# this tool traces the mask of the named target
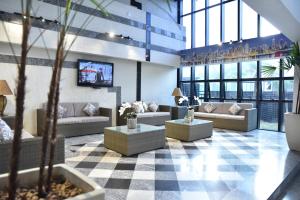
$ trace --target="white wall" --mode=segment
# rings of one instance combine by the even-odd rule
[[[114,86],[121,86],[122,102],[126,101],[133,102],[136,98],[137,62],[145,60],[145,49],[117,43],[83,37],[78,37],[66,61],[77,61],[77,59],[84,59],[114,63]],[[171,95],[173,88],[176,87],[176,67],[180,64],[179,56],[172,54],[164,53],[156,51],[151,51],[151,63],[145,62],[142,63],[142,98],[147,101],[155,101],[161,104],[169,104],[173,103],[173,99]],[[36,133],[36,109],[41,107],[42,103],[47,102],[47,96],[51,74],[51,67],[46,66],[28,65],[27,68],[26,106],[24,122],[24,128],[28,131],[34,134]],[[112,92],[108,92],[107,88],[99,89],[95,89],[83,87],[77,87],[76,81],[77,77],[77,70],[74,68],[64,68],[62,72],[61,95],[61,102],[82,102],[95,101],[99,102],[100,106],[112,108],[114,113],[116,113],[116,94]],[[145,38],[145,30],[103,19],[94,18],[96,20],[87,27],[90,30],[101,32],[114,32],[118,34],[128,35],[134,39],[139,41],[144,42]],[[119,2],[115,2],[107,7],[108,11],[113,13],[145,23],[145,12]],[[14,90],[17,78],[17,68],[16,64],[0,63],[0,80],[7,80],[10,87]],[[18,55],[20,55],[20,47],[22,27],[18,24],[5,22],[11,40]],[[38,16],[42,16],[48,19],[53,19],[56,15],[57,10],[55,6],[34,0],[36,6],[41,5]],[[57,33],[53,31],[46,31],[44,35],[47,46],[50,50],[50,58],[54,59],[57,38]],[[48,59],[43,41],[39,40],[29,53],[29,57]],[[164,41],[165,47],[170,48],[179,49],[181,43],[172,42],[174,39],[160,35],[156,35],[152,38],[155,45],[163,44],[157,41]],[[12,55],[2,25],[0,25],[0,55]],[[0,9],[11,13],[20,11],[18,1],[2,0]],[[14,96],[8,96],[8,104],[6,110],[6,114],[14,115],[15,109],[15,100]],[[38,28],[32,28],[31,37],[31,42],[39,33]],[[74,26],[79,26],[80,20],[74,23]],[[154,23],[157,23],[158,17],[154,17]],[[80,13],[81,21],[85,14]],[[74,36],[68,35],[68,41]],[[113,124],[115,124],[115,115],[113,115]],[[169,31],[176,32],[174,29]]]
[[[153,101],[158,103],[160,104],[169,105],[173,105],[174,103],[174,97],[171,96],[172,93],[177,84],[177,69],[175,68],[168,68],[153,64],[149,63],[142,63],[141,77],[142,81],[141,86],[141,99],[144,101],[149,102]]]

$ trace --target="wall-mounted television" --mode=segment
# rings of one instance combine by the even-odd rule
[[[113,63],[102,62],[87,60],[79,59],[78,62],[78,74],[77,85],[80,86],[101,87],[113,87]]]

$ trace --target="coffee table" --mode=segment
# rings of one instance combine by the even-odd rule
[[[150,125],[142,124],[138,124],[136,129],[128,129],[127,126],[122,126],[110,127],[104,128],[104,146],[107,148],[120,153],[124,155],[128,156],[160,148],[164,148],[165,144],[165,127],[159,127]]]
[[[166,121],[165,125],[166,129],[166,136],[169,137],[185,141],[193,141],[195,140],[207,138],[212,136],[213,124],[213,122],[211,121],[195,119],[191,122],[187,122],[186,123],[184,119],[178,119],[176,120]]]

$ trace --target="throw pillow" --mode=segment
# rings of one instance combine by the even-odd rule
[[[227,110],[233,115],[236,115],[243,109],[235,103]]]
[[[205,112],[209,113],[213,112],[216,108],[216,106],[214,104],[210,103],[209,103],[205,105],[204,108]]]
[[[63,118],[66,112],[67,112],[67,108],[64,107],[60,105],[58,107],[57,113],[58,117],[57,115],[58,119],[59,119]]]
[[[147,103],[143,102],[142,102],[144,110],[144,112],[147,112],[148,111],[148,107]]]
[[[158,105],[155,103],[153,102],[149,104],[148,107],[149,111],[152,112],[157,112],[158,108]]]
[[[144,111],[143,102],[139,101],[135,101],[137,102],[132,103],[132,106],[135,112],[138,113],[144,113]]]
[[[94,116],[96,114],[97,110],[97,109],[93,104],[89,103],[83,108],[83,112],[89,116]]]
[[[9,141],[13,140],[14,135],[13,134],[12,130],[10,128],[6,123],[6,122],[1,119],[0,120],[0,143],[7,141]]]

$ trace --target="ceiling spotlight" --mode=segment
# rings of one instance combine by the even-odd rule
[[[26,19],[28,17],[25,15],[23,15],[23,19]]]
[[[110,31],[109,36],[110,38],[114,38],[115,36],[115,34],[111,32]]]
[[[39,17],[39,19],[42,20],[40,21],[44,23],[46,21],[43,17]]]
[[[233,42],[234,41],[230,40],[229,44],[232,44]]]
[[[238,42],[242,43],[243,41],[243,39],[239,39],[241,40]]]

